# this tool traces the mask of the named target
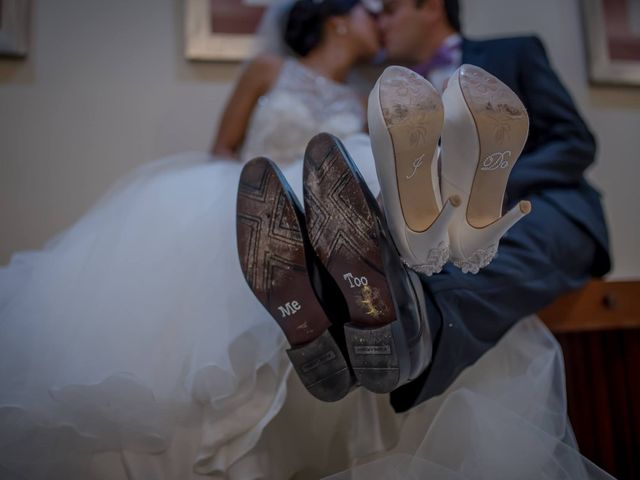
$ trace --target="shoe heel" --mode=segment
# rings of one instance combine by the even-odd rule
[[[346,324],[344,328],[346,341],[352,368],[359,383],[365,388],[375,393],[388,393],[405,383],[409,378],[411,363],[401,322],[397,320],[386,325],[378,327],[362,327],[352,323]]]
[[[485,237],[483,243],[487,243],[494,239],[498,240],[507,233],[508,230],[520,220],[531,212],[532,209],[530,201],[522,200],[521,201],[493,223],[481,229],[478,235]]]
[[[322,335],[310,343],[287,350],[289,358],[303,384],[314,397],[326,402],[338,401],[348,394],[354,384],[353,378],[346,360],[342,352],[329,331],[325,331]]]

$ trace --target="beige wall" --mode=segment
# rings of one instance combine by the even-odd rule
[[[14,251],[40,247],[47,239],[77,219],[115,180],[135,166],[161,156],[190,149],[206,149],[237,70],[235,65],[192,64],[182,59],[181,1],[177,0],[38,0],[33,11],[33,50],[27,62],[0,60],[0,263],[6,263]],[[473,34],[537,32],[545,39],[553,61],[600,140],[599,165],[589,174],[604,193],[616,260],[615,277],[640,276],[640,255],[636,250],[640,235],[636,207],[640,202],[640,195],[634,183],[640,178],[638,155],[640,148],[640,90],[589,88],[586,83],[586,71],[578,0],[467,0],[465,14],[467,32]]]
[[[191,65],[182,58],[181,2],[174,0],[35,0],[32,53],[26,63],[0,59],[0,263],[5,263],[14,250],[40,247],[46,239],[78,218],[115,180],[135,166],[164,155],[191,149],[206,149],[238,66]]]

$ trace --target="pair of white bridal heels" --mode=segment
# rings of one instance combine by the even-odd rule
[[[452,76],[442,97],[427,80],[410,70],[399,66],[388,67],[379,78],[369,97],[368,119],[372,145],[385,213],[395,245],[407,266],[428,276],[439,272],[448,260],[466,273],[476,273],[491,262],[497,251],[499,240],[517,221],[530,212],[531,206],[528,201],[522,201],[503,216],[502,205],[508,176],[523,148],[528,134],[528,116],[523,105],[514,92],[496,78],[479,67],[463,64]]]

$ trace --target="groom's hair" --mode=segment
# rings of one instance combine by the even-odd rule
[[[459,0],[443,0],[443,3],[447,19],[452,28],[458,32],[461,32],[460,7]],[[416,6],[419,7],[423,5],[426,0],[416,0]]]

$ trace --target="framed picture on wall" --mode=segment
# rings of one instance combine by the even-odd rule
[[[29,6],[30,0],[0,0],[0,55],[5,56],[22,57],[27,55],[28,51]]]
[[[250,54],[255,33],[268,4],[273,2],[268,0],[185,0],[185,54],[188,59],[195,60],[228,61],[236,61],[246,59]]]
[[[588,44],[590,80],[594,83],[640,86],[640,0],[582,0],[586,38]]]

